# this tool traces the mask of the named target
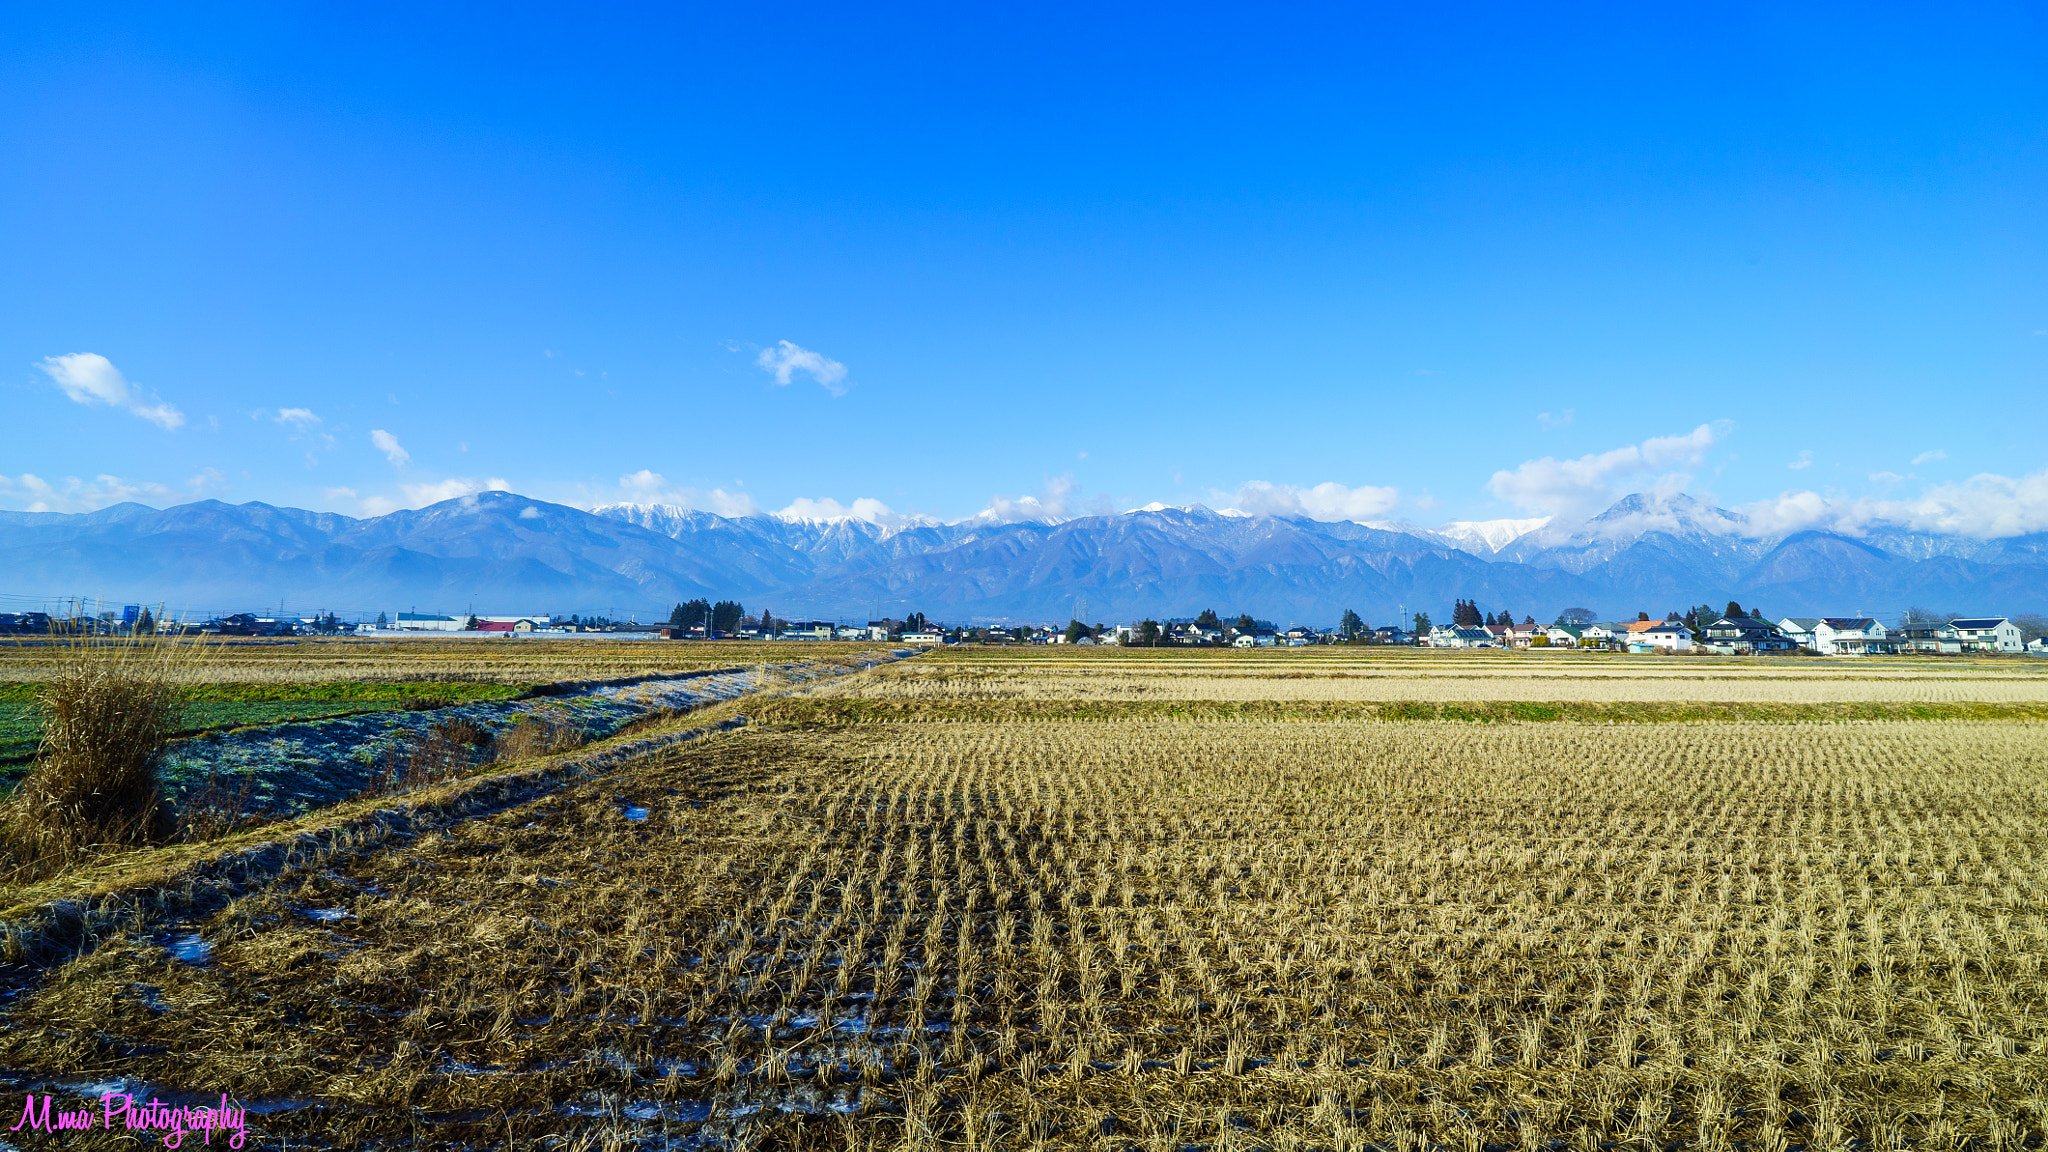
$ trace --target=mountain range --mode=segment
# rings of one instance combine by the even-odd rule
[[[1455,598],[1546,620],[1571,605],[1619,618],[1735,599],[1777,615],[1890,615],[1910,605],[1982,614],[2048,611],[2048,533],[1988,540],[1903,531],[1753,533],[1740,515],[1685,497],[1629,496],[1582,525],[1530,520],[1455,523],[1436,530],[1406,524],[1337,522],[1162,505],[1057,522],[801,520],[768,515],[728,517],[666,505],[613,504],[588,510],[493,491],[372,518],[206,500],[159,510],[130,502],[83,514],[0,512],[0,607],[19,610],[74,596],[104,603],[163,603],[186,613],[329,609],[346,616],[405,611],[663,616],[676,601],[731,598],[786,618],[861,619],[919,611],[946,621],[1063,622],[1082,600],[1094,620],[1193,615],[1203,609],[1326,625],[1350,607],[1377,624],[1422,610],[1443,622]]]

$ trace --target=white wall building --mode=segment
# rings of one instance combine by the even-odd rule
[[[2004,618],[1960,618],[1949,622],[1966,651],[1990,651],[2016,653],[2023,651],[2026,647],[2021,630],[2011,620]]]

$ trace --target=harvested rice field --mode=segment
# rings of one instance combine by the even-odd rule
[[[403,640],[340,638],[333,639],[217,640],[207,643],[207,658],[195,671],[209,681],[225,684],[467,682],[524,685],[671,674],[755,664],[812,661],[842,653],[872,649],[874,645],[830,642],[688,642],[583,640],[471,639]],[[65,643],[37,640],[0,640],[0,681],[43,681],[63,655]]]
[[[252,1141],[267,1147],[1232,1149],[2043,1148],[2048,1130],[2048,721],[1997,713],[1775,720],[1670,711],[1587,720],[1565,707],[1531,723],[1459,680],[1463,720],[1279,707],[1321,660],[1266,656],[1267,675],[1224,676],[1190,658],[1185,679],[1264,685],[1275,710],[1162,710],[1116,695],[1134,660],[1076,676],[1065,658],[923,656],[809,688],[719,706],[739,726],[620,758],[548,789],[438,820],[370,812],[287,863],[231,885],[143,860],[146,894],[102,871],[78,895],[125,893],[130,915],[67,933],[18,909],[0,1001],[0,1067],[11,1090],[56,1095],[60,1111],[113,1086],[171,1101],[241,1100]],[[973,688],[999,659],[1001,675],[1040,692],[1029,709]],[[1856,704],[1863,680],[1825,667],[1825,691],[1800,707]],[[1685,662],[1698,694],[1657,701],[1719,701],[1714,661]],[[1960,681],[1997,685],[2024,664],[1989,662]],[[1146,681],[1173,679],[1171,659],[1149,658]]]

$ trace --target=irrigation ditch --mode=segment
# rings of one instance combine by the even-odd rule
[[[256,799],[301,806],[296,817],[232,838],[225,851],[184,853],[138,880],[100,884],[85,876],[91,894],[29,899],[0,910],[0,1012],[42,972],[119,933],[155,929],[169,939],[178,921],[208,916],[239,896],[297,870],[324,867],[338,858],[395,843],[524,804],[563,786],[677,744],[746,726],[745,715],[618,739],[630,726],[756,695],[784,695],[918,654],[900,648],[873,659],[643,676],[550,685],[517,700],[457,705],[442,709],[284,724],[181,742],[165,772],[167,792],[189,791],[225,767],[259,781]],[[589,742],[526,766],[445,781],[367,801],[347,802],[393,746],[452,718],[506,732],[538,714],[570,708]],[[0,1067],[0,1085],[25,1088],[39,1079]]]

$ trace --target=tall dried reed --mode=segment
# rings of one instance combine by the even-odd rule
[[[36,696],[44,727],[35,763],[19,789],[0,810],[0,852],[16,878],[46,875],[107,848],[131,846],[163,838],[173,821],[159,794],[154,770],[180,720],[183,686],[202,657],[200,644],[138,637],[111,642],[80,639],[67,645],[48,682]]]

